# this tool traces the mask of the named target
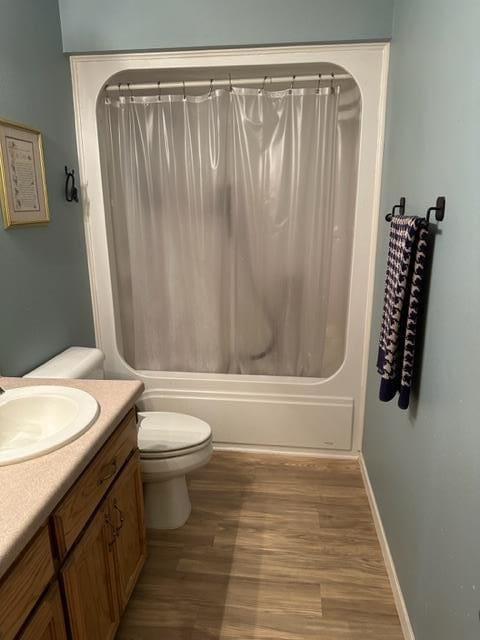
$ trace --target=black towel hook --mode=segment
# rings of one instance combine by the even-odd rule
[[[443,221],[445,214],[446,199],[442,196],[438,196],[436,201],[436,205],[429,207],[426,214],[426,218],[427,222],[430,222],[430,213],[435,212],[435,221]]]
[[[428,208],[425,217],[426,222],[429,223],[431,213],[435,212],[435,219],[438,223],[443,220],[445,216],[446,198],[443,196],[439,196],[436,201],[436,205]],[[393,206],[390,213],[386,214],[385,219],[390,222],[394,215],[405,216],[406,201],[405,197],[401,197],[399,203]],[[395,213],[398,208],[398,214]]]
[[[392,208],[391,212],[386,215],[385,218],[387,221],[391,221],[393,216],[395,215],[395,212],[398,208],[398,215],[402,217],[405,213],[406,203],[406,198],[402,196],[400,199],[399,204],[394,205]]]
[[[66,181],[65,182],[65,197],[68,203],[74,201],[79,202],[78,191],[75,185],[75,181],[74,170],[68,171],[67,166],[65,166]]]

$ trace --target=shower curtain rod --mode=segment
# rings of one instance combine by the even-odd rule
[[[185,81],[133,83],[123,82],[115,84],[107,84],[104,89],[109,92],[118,91],[128,91],[151,90],[162,91],[165,89],[180,89],[210,87],[211,90],[223,87],[230,87],[234,85],[245,84],[260,86],[264,88],[273,83],[289,83],[292,89],[297,82],[319,82],[349,79],[352,77],[348,74],[344,74],[326,73],[328,74],[304,75],[294,75],[277,77],[268,75],[268,76],[252,78],[237,78],[198,80],[191,80]]]

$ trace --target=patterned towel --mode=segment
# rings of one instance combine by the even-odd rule
[[[402,409],[408,409],[413,370],[418,317],[424,286],[428,236],[428,224],[423,218],[394,216],[391,225],[386,277],[384,305],[377,363],[377,369],[381,377],[379,398],[383,401],[390,401],[399,390],[398,406]]]

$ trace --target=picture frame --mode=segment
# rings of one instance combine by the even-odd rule
[[[45,224],[50,221],[43,150],[42,135],[40,131],[23,124],[0,118],[0,204],[5,228],[38,224]]]

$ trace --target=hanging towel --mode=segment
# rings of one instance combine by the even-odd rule
[[[377,364],[377,369],[381,377],[379,398],[383,401],[388,402],[399,392],[398,406],[402,409],[408,409],[415,354],[415,344],[419,312],[424,287],[428,240],[428,224],[423,218],[414,217],[393,216],[391,222],[382,323]]]

